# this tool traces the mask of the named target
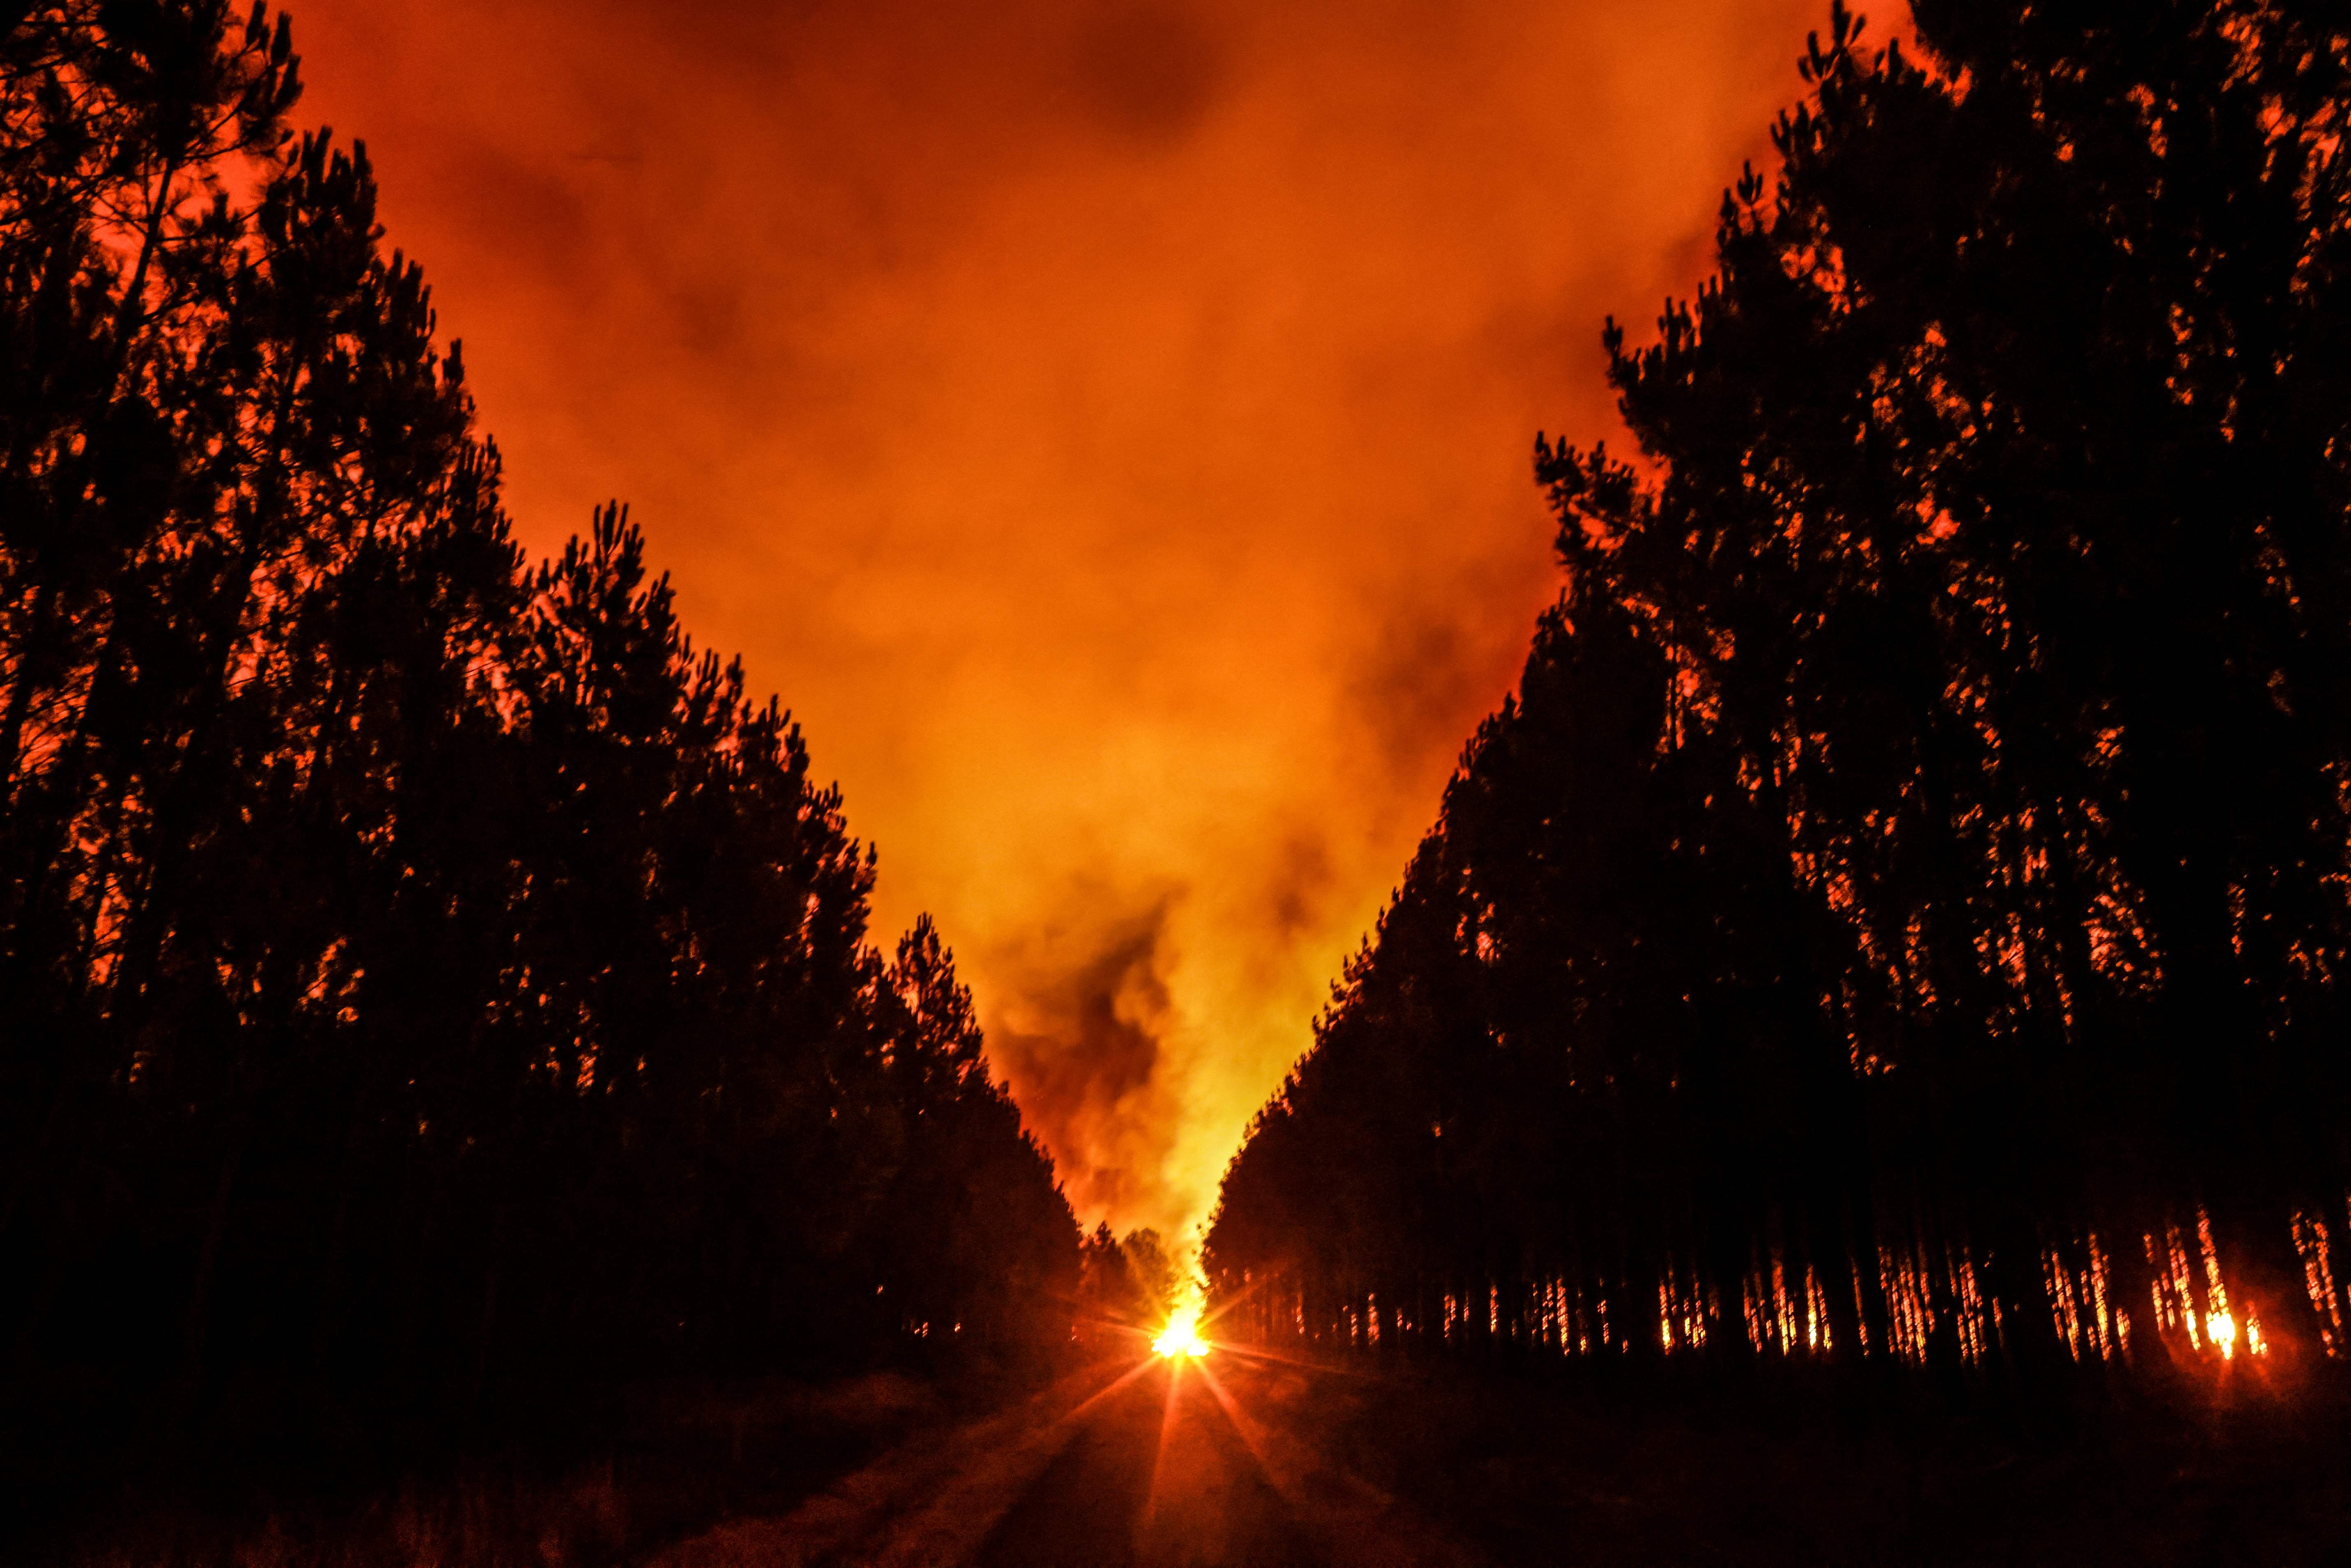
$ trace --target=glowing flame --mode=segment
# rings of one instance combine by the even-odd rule
[[[2225,1312],[2216,1312],[2207,1317],[2207,1336],[2212,1343],[2219,1347],[2224,1359],[2232,1359],[2236,1349],[2237,1325],[2232,1315]]]
[[[1171,1316],[1164,1331],[1154,1342],[1154,1351],[1165,1358],[1198,1357],[1207,1354],[1211,1347],[1198,1333],[1200,1305],[1196,1300],[1179,1306]]]

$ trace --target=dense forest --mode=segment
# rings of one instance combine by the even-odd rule
[[[213,0],[69,0],[9,7],[0,53],[0,1249],[9,1431],[47,1445],[78,1417],[121,1437],[160,1421],[204,1432],[217,1413],[314,1441],[340,1421],[452,1427],[507,1403],[646,1377],[854,1366],[906,1348],[1067,1341],[1081,1237],[1047,1158],[989,1071],[970,997],[927,918],[884,956],[867,936],[874,855],[853,838],[790,717],[685,634],[640,531],[614,507],[554,560],[526,562],[501,509],[499,455],[476,430],[457,343],[442,344],[419,266],[384,246],[365,148],[290,126],[300,84],[287,17]]]
[[[1640,347],[1608,325],[1613,380],[1638,457],[1537,440],[1565,580],[1511,697],[1478,730],[1402,884],[1228,1174],[1207,1252],[1226,1333],[1407,1348],[1443,1342],[1646,1358],[1870,1357],[2032,1378],[2074,1363],[2285,1372],[2343,1353],[2351,1095],[2351,25],[2340,7],[2294,0],[1914,0],[1917,47],[1872,47],[1841,4],[1802,64],[1807,96],[1775,125],[1776,172],[1749,172],[1723,199],[1712,277]]]

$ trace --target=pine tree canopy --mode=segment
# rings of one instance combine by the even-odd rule
[[[860,1364],[879,1346],[932,1335],[997,1345],[1066,1338],[1079,1234],[1047,1159],[989,1072],[969,996],[927,919],[888,961],[867,939],[873,867],[787,713],[749,695],[742,668],[693,646],[639,531],[615,506],[554,560],[527,565],[501,510],[498,453],[476,430],[457,343],[442,340],[419,266],[385,247],[365,147],[292,127],[301,80],[286,17],[215,0],[69,0],[13,8],[0,50],[0,1233],[13,1387],[44,1412],[64,1386],[98,1423],[160,1408],[371,1412],[440,1422],[504,1388],[594,1389],[652,1375]]]
[[[1514,695],[1475,737],[1400,890],[1228,1175],[1209,1248],[1217,1284],[1271,1333],[1510,1336],[1576,1350],[1851,1353],[1992,1364],[2344,1350],[2338,1265],[2351,1175],[2343,987],[2351,974],[2351,24],[2336,6],[2237,0],[1916,3],[1917,45],[1876,47],[1841,4],[1801,65],[1807,96],[1774,127],[1777,169],[1746,172],[1722,202],[1712,277],[1641,345],[1608,325],[1613,380],[1638,457],[1537,440],[1566,579]]]

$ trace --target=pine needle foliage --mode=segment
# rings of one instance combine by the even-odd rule
[[[2337,8],[2262,0],[1917,1],[1917,45],[1872,47],[1841,3],[1800,64],[1808,95],[1775,125],[1776,171],[1748,171],[1722,200],[1712,277],[1636,345],[1612,321],[1604,340],[1637,461],[1538,439],[1565,580],[1513,697],[1478,731],[1399,891],[1228,1176],[1208,1251],[1219,1287],[1273,1332],[1541,1340],[1561,1349],[1737,1359],[1772,1351],[2041,1369],[2060,1361],[2340,1354],[2351,1083],[2343,991],[2351,948],[2351,30]]]
[[[1001,1345],[1066,1337],[1079,1235],[1045,1156],[989,1072],[969,996],[927,918],[886,958],[866,930],[873,867],[789,716],[687,636],[640,532],[615,506],[553,560],[526,564],[500,505],[498,453],[476,430],[457,343],[443,343],[420,267],[384,246],[366,149],[292,127],[300,71],[286,16],[215,0],[72,0],[11,7],[0,42],[0,1332],[27,1432],[242,1411],[248,1425],[298,1432],[391,1418],[449,1427],[512,1390],[608,1389],[633,1378],[843,1365],[919,1338]]]

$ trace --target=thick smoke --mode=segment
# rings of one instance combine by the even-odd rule
[[[1202,1215],[1246,1119],[1307,1042],[1309,1022],[1425,827],[1462,739],[1508,685],[1554,580],[1528,451],[1538,427],[1592,440],[1613,429],[1596,329],[1609,312],[1637,325],[1697,280],[1718,197],[1789,98],[1813,0],[1690,0],[1670,7],[1552,0],[1273,6],[1128,0],[665,5],[648,0],[512,0],[492,6],[323,0],[297,8],[313,116],[366,137],[382,176],[391,241],[423,260],[508,465],[526,538],[549,549],[608,495],[632,499],[699,633],[796,706],[858,829],[883,849],[882,920],[935,910],[977,989],[998,1064],[1058,1157],[1082,1214],[1183,1235]]]

